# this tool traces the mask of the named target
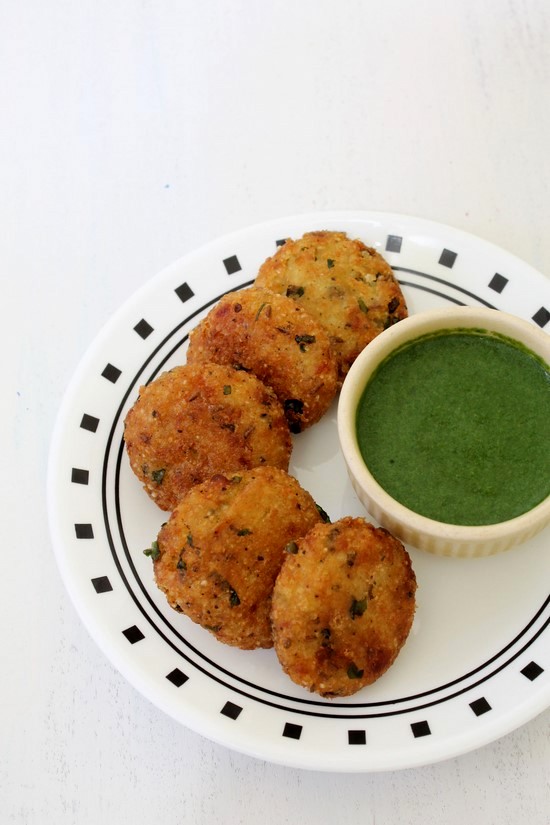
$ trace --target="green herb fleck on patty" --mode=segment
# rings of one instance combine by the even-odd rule
[[[231,607],[234,607],[240,605],[240,599],[236,591],[231,587],[229,587],[229,602]]]
[[[321,517],[321,518],[324,523],[331,523],[331,519],[327,513],[320,505],[316,503],[316,507]]]
[[[150,548],[148,548],[143,551],[144,555],[148,556],[154,561],[156,561],[160,555],[160,551],[158,541],[153,541]]]
[[[270,318],[271,310],[270,304],[266,303],[268,302],[263,302],[260,306],[256,314],[255,319],[255,320],[259,320],[258,319],[263,310],[267,307],[265,315]]]
[[[303,335],[296,335],[295,338],[296,343],[298,343],[302,352],[306,352],[306,344],[310,344],[315,343],[316,339],[314,335],[305,334]]]
[[[349,610],[350,615],[352,619],[362,616],[367,608],[368,601],[366,596],[360,600],[353,598],[352,599]]]
[[[364,670],[358,668],[354,662],[351,662],[347,669],[347,674],[348,678],[353,679],[359,679],[364,675]]]
[[[286,297],[302,297],[305,291],[304,287],[300,286],[289,285],[286,290]]]

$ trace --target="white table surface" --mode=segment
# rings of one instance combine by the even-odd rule
[[[223,233],[286,214],[334,209],[387,210],[427,218],[470,231],[509,250],[550,276],[550,7],[547,0],[363,0],[75,0],[30,0],[1,4],[0,49],[0,256],[3,300],[1,316],[4,386],[1,406],[3,547],[0,604],[3,631],[0,691],[0,821],[8,823],[278,823],[360,822],[364,823],[546,825],[550,822],[550,711],[482,749],[429,767],[367,775],[318,773],[271,765],[226,749],[181,726],[149,703],[115,670],[84,629],[59,577],[49,537],[45,493],[49,439],[64,390],[80,359],[108,318],[131,293],[167,264]]]

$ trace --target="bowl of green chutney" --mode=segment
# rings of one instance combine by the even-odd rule
[[[550,336],[533,323],[497,310],[474,307],[460,307],[426,311],[412,316],[385,330],[364,349],[352,366],[342,386],[338,408],[338,435],[352,486],[367,511],[380,524],[404,542],[435,554],[459,557],[485,556],[504,551],[533,537],[550,522]]]

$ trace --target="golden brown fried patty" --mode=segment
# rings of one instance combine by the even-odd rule
[[[319,420],[329,407],[337,391],[337,362],[323,326],[290,298],[259,288],[250,288],[225,295],[191,334],[187,358],[188,363],[208,361],[242,367],[272,387],[283,406],[292,432],[298,432]]]
[[[355,358],[372,339],[390,325],[407,316],[406,302],[391,268],[380,254],[357,239],[351,239],[343,232],[318,231],[307,233],[297,240],[289,240],[261,266],[255,284],[292,298],[325,326],[339,363],[339,374],[341,383]]]
[[[275,585],[272,601],[272,616],[274,645],[283,669],[299,685],[327,697],[350,695],[376,680],[393,662],[407,638],[414,616],[416,583],[409,556],[402,544],[384,529],[376,528],[363,519],[347,517],[333,524],[318,524],[296,544],[296,553],[286,557]]]
[[[273,391],[254,376],[229,367],[213,364],[183,365],[163,374],[148,385],[141,388],[139,398],[126,417],[124,437],[131,466],[152,499],[164,510],[171,510],[191,487],[216,473],[237,471],[265,464],[287,469],[291,451],[290,431],[283,410]]]
[[[156,582],[165,593],[170,605],[210,631],[222,642],[247,649],[272,646],[270,615],[272,589],[283,560],[285,546],[303,535],[322,518],[310,494],[303,490],[297,481],[281,469],[262,467],[228,477],[218,475],[191,489],[181,501],[161,530],[154,551],[154,566]]]

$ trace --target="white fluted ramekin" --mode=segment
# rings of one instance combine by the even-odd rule
[[[341,447],[353,488],[365,508],[376,521],[404,542],[434,554],[458,557],[486,556],[506,550],[533,537],[550,523],[550,496],[529,511],[515,518],[495,524],[476,526],[455,525],[437,521],[414,512],[390,496],[371,475],[360,452],[357,439],[356,420],[357,406],[367,382],[377,367],[394,349],[425,334],[455,328],[483,329],[501,334],[522,344],[550,364],[550,336],[532,323],[500,311],[475,307],[457,307],[428,311],[414,315],[385,330],[366,347],[353,364],[343,384],[338,407],[338,431]]]

